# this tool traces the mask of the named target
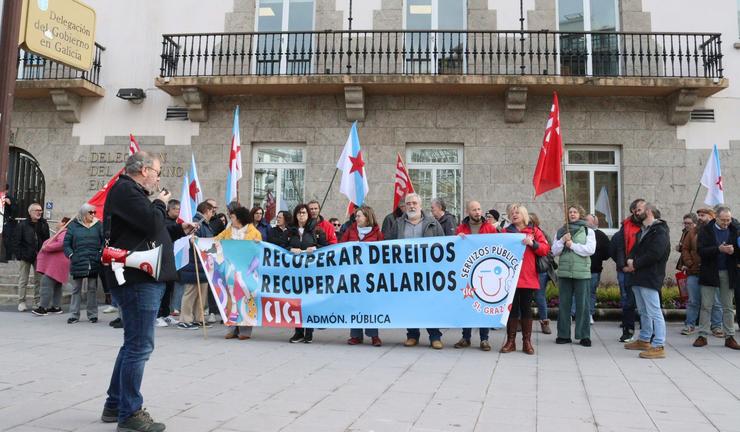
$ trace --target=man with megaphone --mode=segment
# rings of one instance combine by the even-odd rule
[[[164,431],[165,424],[155,423],[147,412],[142,408],[143,400],[140,390],[145,364],[154,348],[154,326],[162,296],[165,290],[165,282],[175,280],[176,274],[172,240],[186,235],[194,230],[195,225],[188,223],[165,226],[166,204],[171,194],[164,188],[152,202],[149,197],[158,190],[161,170],[161,160],[149,153],[140,151],[127,158],[124,172],[109,191],[104,206],[103,225],[105,242],[102,261],[102,274],[111,288],[111,294],[119,307],[124,331],[124,342],[117,357],[101,418],[103,422],[118,422],[118,431]]]

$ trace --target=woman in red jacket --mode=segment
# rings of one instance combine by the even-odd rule
[[[532,317],[531,304],[534,294],[539,288],[539,278],[536,268],[536,257],[546,255],[550,249],[549,245],[542,231],[531,223],[527,209],[522,204],[516,203],[509,207],[508,217],[511,223],[504,231],[508,233],[521,233],[526,235],[522,243],[526,245],[523,261],[507,326],[507,340],[499,352],[506,353],[517,350],[515,341],[518,326],[520,321],[523,335],[523,352],[531,355],[535,353],[531,342],[532,324]]]
[[[368,206],[363,206],[356,209],[354,214],[355,218],[355,222],[346,230],[340,241],[345,242],[359,241],[364,242],[382,241],[384,238],[376,219],[375,214],[372,208]],[[363,341],[363,329],[352,329],[350,332],[350,337],[346,343],[353,345],[361,344]],[[378,329],[365,329],[365,334],[371,338],[371,342],[373,346],[380,347],[382,344],[379,334]]]

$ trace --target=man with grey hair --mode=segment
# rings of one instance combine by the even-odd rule
[[[126,160],[125,172],[109,190],[104,207],[104,235],[106,246],[132,251],[144,251],[161,246],[161,260],[159,276],[155,278],[139,268],[124,267],[125,284],[119,285],[110,266],[103,266],[103,275],[120,310],[124,332],[124,340],[114,366],[101,419],[105,422],[117,422],[119,431],[162,432],[165,428],[164,424],[154,422],[148,412],[142,408],[143,398],[140,391],[145,365],[154,349],[154,326],[166,282],[176,280],[176,275],[172,240],[193,231],[195,225],[187,223],[165,227],[166,205],[171,195],[166,189],[162,190],[152,202],[149,198],[158,188],[162,162],[148,152],[139,151]]]
[[[50,238],[49,227],[43,216],[42,206],[38,203],[32,203],[28,208],[28,218],[19,223],[13,237],[13,244],[12,248],[16,256],[20,262],[18,286],[18,311],[22,312],[28,310],[26,295],[29,282],[33,285],[34,296],[33,301],[33,308],[38,307],[40,298],[39,283],[41,279],[41,275],[36,271],[36,261],[37,255],[45,241]],[[33,271],[34,277],[29,279],[29,273]]]
[[[719,287],[722,310],[722,321],[725,338],[725,346],[735,350],[740,350],[740,346],[734,338],[733,299],[734,295],[733,288],[738,282],[738,230],[733,221],[730,209],[724,205],[716,208],[716,217],[698,231],[697,248],[701,260],[699,272],[699,281],[701,293],[701,306],[699,318],[699,335],[693,345],[697,347],[707,346],[707,337],[710,333],[710,318],[716,289]]]
[[[444,232],[444,235],[454,235],[457,225],[457,221],[456,217],[447,211],[446,203],[440,198],[433,198],[431,202],[431,213],[440,224]]]
[[[415,193],[410,193],[405,198],[405,203],[406,209],[405,214],[397,219],[387,240],[396,239],[406,239],[441,236],[445,235],[439,222],[432,216],[424,212],[421,208],[421,199],[419,195]],[[437,349],[442,349],[443,347],[441,340],[442,332],[438,329],[427,329],[432,348]],[[407,339],[404,345],[410,347],[417,345],[420,337],[420,332],[418,328],[415,329],[407,329]]]

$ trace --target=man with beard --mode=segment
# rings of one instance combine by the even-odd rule
[[[641,221],[637,219],[635,213],[638,205],[646,201],[643,199],[636,199],[631,203],[629,208],[631,215],[624,220],[620,229],[612,238],[610,245],[610,250],[612,258],[616,264],[617,276],[620,289],[622,310],[622,322],[621,326],[623,331],[619,341],[624,343],[628,341],[633,337],[635,320],[635,310],[636,306],[633,290],[626,288],[632,285],[629,280],[631,274],[626,271],[627,265],[627,257],[631,252],[635,244],[637,234],[641,228]]]
[[[732,222],[731,210],[723,205],[716,208],[716,218],[701,228],[698,234],[697,247],[701,261],[699,275],[699,281],[701,292],[701,302],[699,335],[693,345],[697,347],[707,346],[711,308],[714,302],[716,289],[719,288],[723,314],[723,328],[725,335],[725,346],[734,350],[740,350],[740,346],[734,338],[734,322],[733,307],[734,287],[737,282],[738,242],[738,229]]]
[[[636,340],[625,345],[625,349],[643,351],[639,354],[639,358],[653,359],[666,357],[664,347],[666,335],[666,327],[661,305],[660,294],[665,276],[666,265],[670,254],[670,241],[669,228],[663,220],[657,218],[658,212],[654,205],[643,201],[636,205],[634,215],[641,223],[640,230],[629,254],[624,272],[630,274],[630,286],[634,293],[641,323],[639,336]]]
[[[467,211],[468,215],[456,229],[456,235],[483,234],[489,234],[498,233],[497,229],[482,217],[482,212],[480,203],[476,201],[470,201],[467,205]],[[454,346],[454,348],[468,348],[471,344],[471,340],[472,328],[462,328],[462,337]],[[489,333],[490,328],[479,328],[480,344],[480,349],[484,351],[490,351],[491,347],[488,341]]]
[[[424,212],[421,208],[421,199],[418,194],[413,193],[405,196],[406,213],[397,219],[390,236],[385,239],[406,239],[426,237],[445,236],[444,232],[438,221],[432,216]],[[438,329],[427,329],[429,336],[431,347],[435,349],[442,349],[443,347],[441,340],[442,332]],[[420,333],[419,329],[407,329],[407,339],[404,344],[407,347],[412,347],[417,345],[420,337]]]

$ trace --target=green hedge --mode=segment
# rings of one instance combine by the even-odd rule
[[[600,285],[597,290],[597,307],[602,308],[617,308],[621,307],[620,300],[620,290],[618,285]],[[662,298],[663,308],[670,309],[685,309],[685,302],[680,298],[678,286],[664,286],[662,290]],[[557,307],[559,294],[558,288],[554,283],[550,282],[546,291],[546,295],[549,305]]]

